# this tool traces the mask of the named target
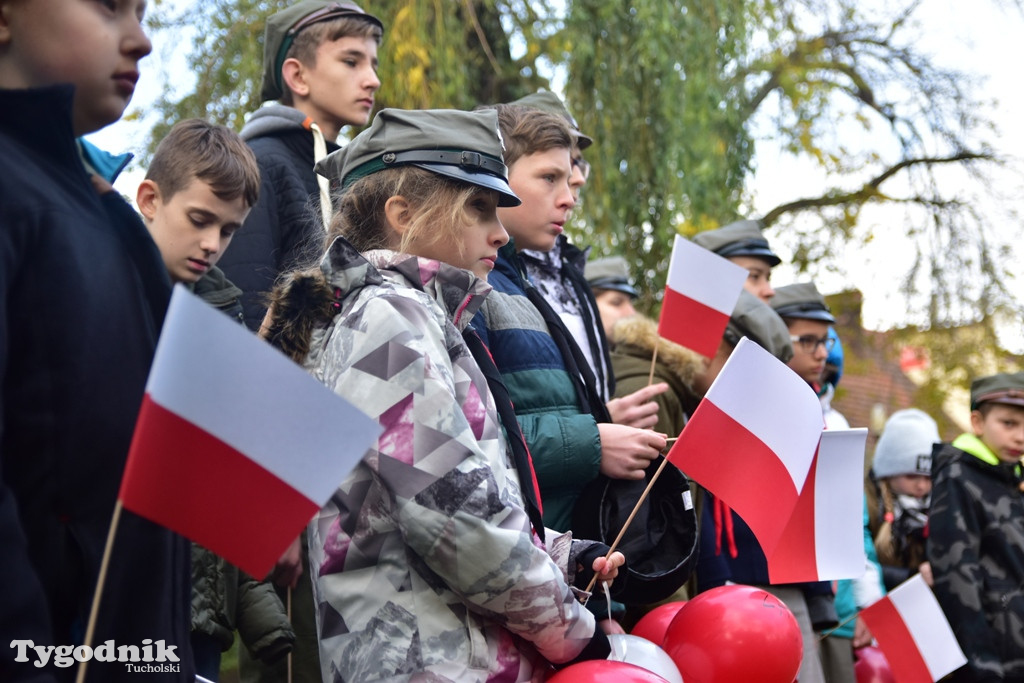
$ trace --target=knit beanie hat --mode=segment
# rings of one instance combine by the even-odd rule
[[[892,414],[885,425],[876,447],[873,464],[874,473],[879,478],[908,474],[931,475],[931,455],[933,445],[941,441],[935,421],[923,411],[912,408],[898,411]]]

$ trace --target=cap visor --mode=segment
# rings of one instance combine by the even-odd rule
[[[504,179],[488,173],[478,173],[468,171],[458,166],[447,164],[416,163],[412,165],[447,177],[498,192],[499,196],[498,207],[512,207],[519,206],[523,201],[513,192],[508,184]]]

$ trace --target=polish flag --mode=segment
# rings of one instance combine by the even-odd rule
[[[668,454],[668,460],[729,505],[748,524],[765,551],[776,547],[796,506],[808,475],[823,428],[821,404],[811,387],[788,367],[756,343],[744,337],[735,348]]]
[[[770,553],[765,551],[771,584],[856,578],[864,573],[866,565],[864,548],[863,499],[863,466],[867,429],[824,430],[807,479],[791,517],[778,543]]]
[[[964,665],[967,661],[934,595],[921,576],[917,574],[895,588],[886,596],[861,611],[860,614],[887,659],[896,683],[932,683]]]
[[[123,507],[199,543],[254,576],[263,577],[375,441],[381,430],[379,425],[308,375],[282,354],[178,285],[174,291],[153,362],[119,493]]]
[[[660,336],[697,352],[709,358],[714,356],[748,274],[745,269],[718,255],[676,234],[669,268],[665,292],[659,320],[658,332]]]

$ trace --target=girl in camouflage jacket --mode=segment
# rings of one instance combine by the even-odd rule
[[[324,681],[541,681],[551,665],[608,655],[608,642],[569,584],[587,580],[580,561],[610,580],[624,559],[616,552],[609,563],[565,537],[549,538],[546,549],[531,523],[517,468],[511,460],[489,384],[462,337],[464,329],[490,289],[483,280],[507,236],[495,214],[498,203],[518,201],[505,182],[502,164],[484,162],[473,172],[445,160],[501,156],[494,112],[397,112],[382,110],[370,128],[318,167],[343,185],[331,231],[334,238],[318,270],[288,275],[273,300],[268,337],[327,386],[378,420],[385,432],[308,527]],[[402,164],[403,153],[417,160],[416,167]]]

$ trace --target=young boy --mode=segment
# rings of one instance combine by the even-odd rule
[[[172,282],[184,284],[210,304],[242,323],[241,291],[225,278],[216,265],[257,199],[260,185],[258,164],[252,152],[233,130],[198,119],[187,119],[176,124],[158,146],[144,180],[137,189],[136,204],[160,252]],[[295,638],[284,608],[271,585],[255,581],[213,553],[192,544],[192,646],[197,674],[215,682],[219,676],[221,652],[230,648],[237,627],[243,641],[257,658],[275,662],[286,654]]]
[[[970,393],[971,430],[933,451],[932,494],[927,549],[934,580],[934,592],[969,662],[952,676],[955,682],[1024,681],[1024,474],[1020,460],[1024,451],[1024,372],[996,374],[973,380]]]
[[[342,127],[366,125],[374,105],[374,94],[381,84],[377,76],[377,49],[384,29],[380,21],[353,3],[328,0],[303,0],[268,18],[265,35],[262,97],[264,101],[278,100],[278,104],[257,109],[240,132],[256,154],[262,178],[260,198],[230,254],[220,262],[222,270],[242,290],[246,324],[257,331],[266,311],[264,299],[279,274],[314,257],[322,245],[323,227],[330,219],[330,200],[327,180],[314,174],[314,163],[338,148],[336,141]]]
[[[768,303],[775,294],[771,284],[771,270],[782,261],[772,250],[763,234],[760,222],[750,220],[741,220],[716,229],[701,232],[693,237],[693,242],[735,263],[748,271],[748,277],[744,284],[744,289]]]
[[[82,645],[121,477],[171,286],[157,250],[134,210],[105,182],[86,169],[76,138],[117,121],[127,106],[139,76],[139,63],[152,49],[142,27],[143,0],[125,0],[113,4],[59,0],[0,0],[0,289],[0,550],[0,681],[71,679],[76,669],[66,661],[55,669],[56,650]],[[185,539],[125,511],[117,529],[91,644],[152,648],[166,671],[145,674],[146,680],[193,681],[194,675],[189,644],[189,544]],[[88,664],[88,681],[135,681],[139,678],[122,663],[94,660]]]
[[[260,188],[259,171],[254,155],[237,134],[222,126],[218,126],[199,119],[189,119],[176,124],[158,146],[145,178],[137,189],[136,203],[153,238],[159,249],[172,282],[185,284],[208,302],[234,317],[240,317],[242,310],[238,298],[241,293],[216,266],[257,200]]]

